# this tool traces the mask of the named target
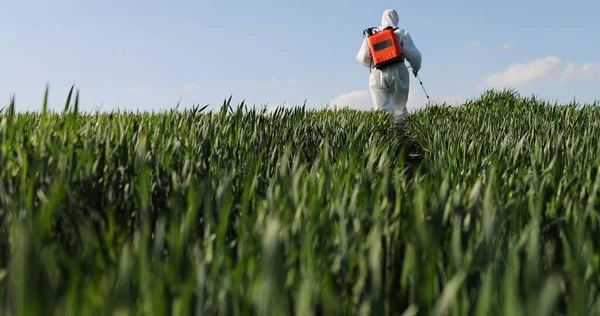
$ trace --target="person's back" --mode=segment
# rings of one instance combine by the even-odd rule
[[[394,116],[397,127],[402,128],[403,122],[407,112],[406,104],[408,99],[409,86],[410,80],[408,70],[403,61],[378,69],[372,67],[373,60],[366,37],[356,57],[361,64],[368,68],[372,68],[369,83],[370,90],[375,109],[379,110],[383,110]],[[416,47],[410,35],[407,30],[398,27],[399,19],[398,14],[394,9],[389,9],[384,11],[382,16],[380,30],[389,27],[397,28],[394,33],[401,48],[402,57],[408,61],[412,69],[415,76],[421,68],[421,53]]]

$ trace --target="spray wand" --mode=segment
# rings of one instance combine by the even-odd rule
[[[419,80],[420,85],[421,85],[424,92],[428,100],[430,100],[430,98],[427,93],[425,88],[419,76],[418,77],[418,73],[413,72],[414,76]],[[408,68],[412,68],[410,65]]]

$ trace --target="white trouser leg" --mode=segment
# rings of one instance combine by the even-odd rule
[[[370,76],[369,87],[375,110],[382,110],[394,117],[396,123],[401,124],[408,112],[406,106],[408,97],[410,80],[408,70],[404,64],[398,64],[386,68],[382,70],[374,69]]]

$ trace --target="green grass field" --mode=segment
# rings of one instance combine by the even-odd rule
[[[222,107],[222,111],[208,115],[196,110],[158,114],[137,113],[81,114],[69,99],[64,113],[17,113],[9,106],[0,117],[0,292],[2,314],[21,315],[491,315],[590,315],[600,313],[600,148],[600,107],[557,106],[509,91],[490,91],[460,107],[432,107],[408,116],[405,136],[397,137],[390,118],[378,112],[286,110],[267,115]]]

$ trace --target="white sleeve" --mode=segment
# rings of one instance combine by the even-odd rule
[[[402,48],[403,54],[408,62],[409,62],[414,71],[419,71],[421,68],[422,56],[420,52],[414,43],[408,31],[403,30],[402,35]]]
[[[371,66],[371,61],[372,59],[366,38],[363,41],[361,46],[356,56],[356,59],[364,66],[368,68],[372,67]]]

